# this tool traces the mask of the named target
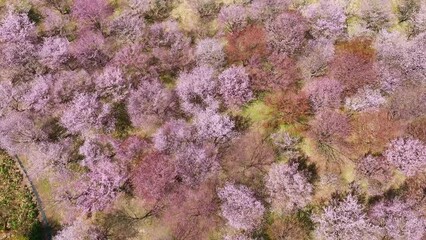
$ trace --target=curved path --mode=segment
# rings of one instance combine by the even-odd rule
[[[20,169],[24,176],[27,180],[36,199],[37,203],[41,216],[42,223],[43,227],[44,239],[49,240],[53,239],[52,238],[50,228],[44,209],[41,199],[38,193],[25,168],[21,160],[15,154],[15,158],[18,163]]]

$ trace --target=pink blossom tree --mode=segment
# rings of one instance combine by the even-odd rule
[[[234,126],[233,122],[228,116],[220,114],[213,110],[209,109],[198,113],[195,117],[194,121],[194,125],[198,132],[197,136],[201,139],[206,140],[211,140],[216,143],[221,143],[227,140],[229,140],[232,135]]]
[[[291,4],[292,0],[253,0],[249,6],[249,8],[250,18],[259,21],[266,21],[274,18],[275,16],[288,9]]]
[[[180,31],[178,23],[174,21],[163,21],[165,22],[156,23],[151,26],[148,32],[149,36],[147,43],[152,50],[152,55],[157,62],[156,68],[157,68],[159,72],[178,71],[185,68],[193,60],[192,53],[192,49],[190,45],[191,40]]]
[[[411,204],[403,201],[399,199],[392,199],[379,202],[378,204],[374,205],[370,212],[370,215],[375,222],[384,228],[386,237],[388,237],[391,239],[408,239],[419,240],[423,239],[426,233],[426,219],[420,212],[415,210]]]
[[[224,71],[218,76],[219,86],[219,91],[223,98],[226,105],[231,106],[229,107],[235,106],[239,106],[249,101],[253,98],[253,94],[250,88],[250,80],[248,75],[243,67],[239,66],[232,66]]]
[[[90,30],[82,30],[78,35],[77,39],[72,42],[71,45],[70,50],[72,54],[78,61],[81,65],[87,68],[94,67],[104,66],[108,59],[107,55],[103,52],[103,48],[105,43],[105,40],[101,33]]]
[[[58,234],[53,237],[54,240],[67,240],[71,239],[80,240],[86,239],[91,240],[103,240],[107,239],[106,235],[99,231],[98,227],[92,224],[88,219],[84,219],[80,217],[81,218],[79,218],[72,222],[72,224],[68,225],[63,229],[57,233]]]
[[[354,95],[345,99],[345,107],[351,110],[356,111],[367,111],[376,110],[382,106],[386,103],[386,99],[385,98],[381,93],[379,89],[373,89],[369,87],[365,87],[363,88],[358,90],[358,92]]]
[[[170,120],[164,124],[161,128],[157,130],[153,137],[154,147],[158,150],[167,154],[175,153],[179,151],[187,145],[195,141],[196,132],[194,128],[183,120]]]
[[[195,51],[195,56],[196,60],[199,65],[207,65],[216,68],[222,67],[225,63],[225,53],[223,49],[223,44],[217,39],[209,38],[205,38],[207,39],[203,39],[198,42]]]
[[[281,53],[289,54],[293,54],[300,50],[306,41],[305,36],[309,29],[308,25],[306,21],[303,16],[296,12],[285,12],[276,17],[276,19],[267,25],[268,39],[269,45],[272,50]]]
[[[40,49],[38,53],[41,63],[49,67],[49,68],[54,69],[58,67],[69,59],[69,47],[70,43],[66,38],[56,37],[48,37],[44,39],[43,44]]]
[[[306,88],[309,98],[311,104],[314,110],[317,111],[328,108],[335,109],[339,107],[341,103],[341,97],[343,90],[342,84],[336,80],[328,78],[324,78],[320,79],[311,81]]]
[[[308,178],[308,173],[298,170],[298,163],[284,164],[280,163],[278,164],[273,164],[270,169],[265,179],[265,185],[273,208],[279,212],[291,212],[304,207],[310,202],[313,192],[313,187]]]
[[[104,159],[96,164],[89,172],[85,174],[76,182],[77,186],[75,195],[71,198],[75,205],[85,213],[90,213],[104,210],[110,208],[112,203],[115,201],[120,191],[120,189],[127,179],[126,171],[123,170],[122,167],[114,162]]]
[[[176,174],[175,165],[173,161],[169,157],[157,152],[153,152],[144,157],[142,161],[133,171],[131,178],[132,183],[135,192],[137,196],[148,201],[154,201],[159,200],[172,188],[176,178]]]
[[[233,4],[221,8],[219,13],[218,18],[219,23],[222,29],[222,30],[232,32],[237,31],[243,29],[246,27],[248,18],[248,13],[245,7],[241,5]]]
[[[12,10],[8,10],[7,14],[4,19],[1,20],[0,25],[0,49],[2,54],[3,64],[9,65],[10,64],[21,64],[26,62],[34,56],[35,46],[33,42],[36,34],[35,29],[36,31],[35,25],[29,19],[26,13],[18,13]]]
[[[53,77],[49,74],[50,75],[38,76],[28,85],[28,89],[22,97],[22,102],[26,109],[30,109],[36,112],[43,111],[47,111],[47,105],[50,101],[52,97],[50,93],[53,83]]]
[[[367,216],[363,207],[354,196],[348,195],[343,201],[339,202],[335,201],[329,206],[325,207],[321,213],[313,216],[313,221],[315,222],[316,226],[314,233],[315,237],[319,239],[339,239],[343,240],[356,239],[375,239],[379,240],[382,236],[380,228],[372,224],[371,220]]]
[[[112,100],[112,101],[117,102],[122,100],[126,97],[128,92],[129,84],[120,68],[116,67],[108,66],[104,68],[103,72],[98,75],[95,79],[94,84],[95,84],[95,88],[100,97]]]
[[[154,79],[150,81],[144,81],[139,85],[137,90],[131,91],[130,95],[127,102],[127,107],[129,115],[134,126],[143,126],[147,124],[160,122],[170,116],[175,110],[176,105],[175,98],[174,94],[169,90],[164,87],[158,80]]]
[[[75,0],[71,10],[73,16],[83,23],[99,24],[107,17],[113,12],[107,0]]]
[[[70,132],[75,133],[88,131],[92,128],[98,129],[104,127],[111,127],[113,124],[113,119],[109,118],[110,111],[110,107],[101,103],[98,96],[91,94],[83,93],[76,96],[65,111],[61,117],[61,122]]]
[[[262,221],[265,212],[265,208],[261,202],[255,198],[254,193],[249,189],[245,186],[241,185],[235,185],[228,182],[224,187],[218,190],[218,195],[222,202],[221,207],[221,213],[223,217],[227,220],[229,225],[234,228],[241,230],[250,231],[254,230],[259,227]]]
[[[179,177],[183,182],[185,184],[191,187],[197,186],[206,180],[206,179],[214,174],[217,174],[217,170],[219,169],[217,150],[213,144],[209,144],[190,144],[186,146],[177,153],[175,157],[176,163],[176,170]]]
[[[217,108],[218,101],[217,103],[216,97],[218,94],[218,86],[217,80],[215,76],[215,72],[213,68],[205,66],[195,67],[190,73],[181,73],[177,82],[176,91],[181,101],[181,106],[184,111],[191,114],[194,114],[200,111],[210,108]]]
[[[319,38],[323,37],[333,39],[333,40],[343,36],[346,28],[345,24],[346,20],[346,16],[342,5],[336,1],[329,1],[323,0],[316,3],[307,6],[303,11],[303,15],[310,21],[311,25],[311,33],[315,38]]]
[[[387,160],[394,165],[406,175],[409,176],[413,176],[417,173],[423,171],[426,165],[426,145],[419,140],[409,137],[407,138],[398,138],[391,141],[387,149],[384,154]]]

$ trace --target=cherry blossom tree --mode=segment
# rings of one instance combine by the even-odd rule
[[[363,207],[354,196],[349,195],[341,202],[336,201],[324,208],[322,212],[313,216],[313,220],[317,225],[314,234],[317,239],[339,239],[343,240],[356,239],[381,239],[382,234],[380,228],[372,224],[371,220],[367,216]]]
[[[69,131],[73,133],[84,132],[90,130],[90,128],[101,128],[104,126],[108,128],[113,124],[113,119],[109,118],[110,111],[110,107],[101,103],[98,96],[93,94],[81,93],[74,98],[69,107],[66,109],[61,117],[61,122]]]
[[[392,199],[379,202],[378,204],[374,205],[370,212],[370,214],[374,220],[378,224],[384,228],[386,236],[392,239],[407,239],[420,240],[424,238],[426,226],[426,218],[413,208],[412,204],[403,201],[399,199]]]
[[[322,38],[308,41],[305,52],[300,58],[298,62],[298,66],[300,69],[301,73],[304,78],[309,79],[325,75],[327,70],[329,66],[328,66],[334,55],[335,49],[334,42],[327,39]]]
[[[77,186],[75,195],[71,197],[72,201],[76,203],[74,204],[85,213],[90,213],[110,208],[112,203],[117,199],[120,189],[127,179],[126,172],[116,163],[108,160],[104,160],[95,165],[91,170],[91,171],[85,174],[76,182]]]
[[[71,10],[73,16],[83,23],[100,24],[102,20],[107,17],[112,13],[111,8],[106,0],[75,0]]]
[[[183,120],[170,120],[164,124],[161,128],[157,130],[153,137],[153,140],[155,148],[160,151],[169,154],[175,153],[179,151],[187,145],[195,141],[196,132],[194,128]]]
[[[311,34],[316,38],[326,37],[325,38],[335,39],[340,37],[344,34],[346,26],[345,25],[346,17],[343,6],[339,2],[335,1],[329,1],[323,0],[316,3],[307,6],[302,12],[305,17],[310,21],[311,25]]]
[[[222,29],[225,30],[232,32],[240,30],[244,28],[247,24],[248,13],[244,6],[239,5],[235,4],[232,4],[221,8],[218,17],[219,24],[220,24]]]
[[[298,171],[299,163],[284,164],[281,163],[272,165],[265,179],[265,185],[270,198],[273,208],[279,212],[291,212],[304,207],[310,202],[313,192],[313,186],[309,181],[307,172]]]
[[[409,44],[407,38],[402,32],[396,31],[381,30],[378,34],[374,43],[374,46],[377,52],[377,60],[376,67],[379,74],[380,80],[381,89],[387,92],[393,91],[398,87],[402,85],[405,78],[404,72],[406,71],[404,65],[405,53],[407,50]]]
[[[250,88],[250,82],[249,77],[244,68],[240,66],[232,66],[221,73],[218,77],[219,83],[220,93],[224,99],[225,104],[229,106],[239,106],[252,99],[253,95]]]
[[[419,140],[409,137],[407,138],[398,138],[391,141],[387,149],[384,154],[387,160],[394,165],[406,175],[408,176],[412,176],[419,172],[423,171],[426,164],[426,145]]]
[[[145,126],[146,124],[155,123],[167,118],[169,116],[175,111],[176,104],[175,97],[171,91],[166,89],[158,80],[154,79],[150,81],[144,81],[139,85],[137,90],[131,91],[127,103],[127,108],[132,122],[134,126]]]
[[[415,84],[423,84],[426,80],[426,64],[425,60],[426,58],[424,53],[426,50],[425,44],[426,40],[426,33],[421,33],[411,40],[408,44],[407,51],[405,52],[404,59],[405,57],[404,64],[407,78]]]
[[[265,208],[261,202],[255,198],[254,193],[249,189],[243,185],[235,185],[228,182],[224,187],[218,190],[218,195],[222,202],[221,209],[222,216],[227,220],[229,225],[234,228],[247,231],[251,231],[259,227],[262,221],[263,216],[265,212]]]
[[[169,157],[157,152],[153,152],[144,157],[141,162],[133,171],[131,179],[134,190],[137,196],[148,201],[152,201],[159,200],[172,188],[176,178],[176,173],[174,164]]]
[[[35,112],[40,111],[46,111],[47,105],[50,101],[52,97],[50,94],[50,90],[53,84],[53,77],[50,75],[46,75],[42,76],[38,76],[29,84],[28,89],[22,97],[22,102],[25,107],[26,108],[34,110]]]
[[[217,150],[215,146],[211,144],[194,144],[194,143],[186,146],[182,149],[176,154],[176,171],[183,183],[191,187],[194,187],[205,181],[209,176],[216,174],[219,168]]]
[[[178,95],[181,101],[181,106],[184,111],[188,113],[194,114],[202,110],[210,108],[217,108],[217,101],[215,98],[218,93],[218,85],[214,69],[206,66],[195,67],[190,73],[182,73],[180,74],[176,88],[177,95]]]
[[[59,65],[65,63],[69,58],[69,47],[70,43],[66,38],[56,37],[48,37],[44,39],[43,44],[40,49],[38,54],[40,58],[40,62],[45,65],[52,69],[59,67]]]
[[[9,9],[5,18],[1,20],[0,25],[0,48],[2,55],[3,64],[18,64],[16,65],[22,64],[26,62],[34,56],[35,46],[33,42],[36,34],[35,30],[35,25],[29,19],[26,13],[19,13]]]
[[[249,6],[249,8],[250,18],[254,19],[258,21],[266,21],[270,19],[273,19],[275,16],[288,9],[292,1],[288,0],[253,0]]]
[[[208,65],[214,68],[218,68],[223,66],[225,62],[225,54],[223,49],[223,45],[219,40],[211,38],[205,38],[207,39],[203,39],[198,42],[195,51],[195,56],[196,60],[199,65]]]
[[[336,111],[330,110],[324,110],[316,115],[312,123],[312,127],[311,131],[314,136],[318,141],[328,143],[347,137],[350,132],[350,127],[348,118],[343,114]]]
[[[91,240],[103,240],[107,239],[107,236],[100,231],[97,226],[96,226],[91,223],[90,223],[88,219],[79,218],[73,222],[60,231],[59,230],[58,234],[53,237],[54,240],[69,240],[67,239],[84,240],[88,239]]]
[[[45,135],[38,127],[36,127],[34,119],[29,115],[25,113],[21,112],[12,112],[1,118],[0,125],[0,131],[1,135],[0,142],[1,148],[5,149],[10,155],[25,153],[25,149],[32,143],[39,142],[47,138]]]
[[[342,85],[337,80],[326,78],[321,78],[323,79],[314,80],[308,84],[306,90],[309,96],[310,102],[314,110],[319,111],[323,109],[330,108],[334,109],[339,107],[341,103],[341,97],[343,89]]]
[[[345,107],[354,111],[367,111],[376,110],[380,107],[386,103],[386,99],[382,95],[379,89],[372,89],[368,87],[364,87],[364,88],[358,90],[358,92],[354,95],[345,99]]]
[[[373,31],[377,31],[383,28],[390,27],[396,16],[392,13],[392,6],[389,1],[378,0],[370,1],[364,0],[360,2],[359,16],[364,22],[366,28]]]
[[[309,28],[306,21],[303,16],[296,12],[286,12],[281,14],[273,21],[267,25],[268,39],[269,45],[272,50],[281,53],[289,54],[293,54],[298,51],[300,51],[305,42],[306,42],[305,35]]]
[[[197,130],[198,134],[197,136],[201,139],[208,140],[212,140],[217,143],[221,143],[227,140],[231,137],[233,132],[234,124],[228,116],[220,114],[213,110],[209,109],[198,113],[195,117],[194,121],[194,125]]]
[[[82,30],[78,35],[77,39],[73,41],[70,47],[70,51],[74,57],[78,60],[81,65],[87,68],[94,67],[104,66],[108,59],[107,55],[103,52],[103,48],[105,43],[105,40],[101,33],[90,30]]]
[[[152,50],[152,55],[157,62],[156,68],[161,72],[166,71],[164,72],[170,71],[174,72],[182,69],[188,64],[192,62],[193,58],[192,49],[190,45],[191,40],[180,31],[178,23],[174,21],[163,21],[165,22],[156,23],[151,26],[148,32],[149,36],[147,44]]]
[[[96,78],[94,82],[95,84],[95,88],[99,95],[101,97],[113,100],[115,102],[123,100],[127,96],[129,85],[128,87],[128,82],[120,68],[117,67],[107,66]]]

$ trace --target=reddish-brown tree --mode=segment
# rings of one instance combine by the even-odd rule
[[[279,89],[284,90],[288,89],[290,87],[294,86],[296,82],[300,79],[300,72],[297,66],[295,61],[291,58],[284,54],[272,53],[267,59],[257,58],[251,58],[248,64],[247,68],[252,81],[253,87],[254,89],[266,91]]]
[[[231,32],[226,35],[227,44],[225,48],[225,51],[227,55],[228,62],[233,63],[242,61],[243,62],[247,61],[253,57],[263,57],[266,53],[266,41],[265,32],[263,28],[255,25],[247,27],[241,31],[235,32]]]
[[[330,75],[342,83],[346,94],[351,94],[355,93],[357,89],[369,84],[374,83],[377,79],[377,74],[373,66],[376,54],[371,44],[371,40],[359,38],[350,41],[337,44],[335,57],[332,61],[330,68]]]
[[[350,138],[353,150],[361,154],[365,154],[366,152],[379,153],[383,151],[387,144],[390,140],[395,138],[401,134],[403,129],[401,122],[391,120],[387,112],[385,111],[375,111],[371,112],[366,112],[355,115],[351,120],[352,130],[353,130]]]
[[[311,114],[311,109],[308,97],[304,93],[300,92],[298,93],[294,91],[288,91],[286,92],[277,92],[271,95],[266,97],[265,102],[276,110],[274,112],[279,121],[282,121],[286,123],[293,123],[303,121],[305,117]]]
[[[409,124],[407,128],[407,133],[417,139],[421,140],[426,143],[426,117],[422,117],[417,119],[416,119]]]
[[[176,188],[175,191],[166,198],[166,206],[161,217],[161,221],[170,228],[173,238],[177,240],[190,240],[207,239],[212,230],[220,224],[220,218],[216,213],[218,209],[218,200],[216,196],[216,182],[212,180],[206,182],[195,189],[188,188],[183,186]]]
[[[142,162],[134,169],[131,180],[134,188],[135,194],[145,200],[154,202],[161,199],[167,191],[170,191],[173,185],[176,175],[174,165],[168,158],[168,157],[157,152],[149,154],[143,158]]]

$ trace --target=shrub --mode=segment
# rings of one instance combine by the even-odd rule
[[[0,214],[0,230],[7,232],[13,231],[11,235],[17,238],[20,236],[29,236],[32,229],[34,227],[38,224],[38,210],[32,194],[26,185],[25,185],[23,177],[13,159],[7,155],[4,151],[0,151],[0,178],[1,182],[0,187],[2,194],[0,198],[0,206],[2,210]]]

